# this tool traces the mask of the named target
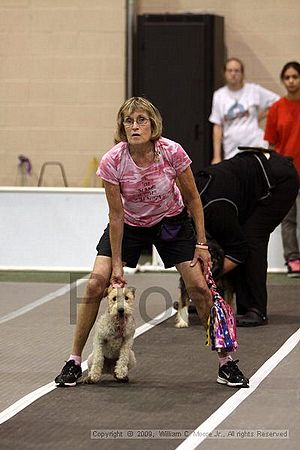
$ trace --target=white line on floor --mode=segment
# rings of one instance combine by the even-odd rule
[[[54,382],[52,382],[39,388],[23,397],[7,408],[0,413],[0,424],[5,422],[17,414],[38,399],[47,394],[53,390],[57,388]],[[151,320],[150,322],[144,324],[137,328],[134,337],[135,338],[148,331],[152,328],[166,320],[171,317],[176,313],[176,310],[171,307]],[[82,369],[83,371],[87,369],[87,361],[82,362]]]
[[[56,298],[65,294],[81,284],[87,280],[85,279],[80,279],[71,284],[67,284],[57,290],[50,293],[43,297],[19,309],[0,317],[0,324],[4,323],[8,321],[16,318],[52,300],[56,299]]]
[[[278,351],[267,360],[250,379],[250,388],[246,389],[240,389],[224,403],[206,420],[184,441],[175,450],[192,450],[198,447],[216,427],[228,417],[246,398],[254,392],[261,383],[274,369],[296,346],[299,342],[300,338],[300,327],[294,334],[290,336],[284,344],[280,347]]]

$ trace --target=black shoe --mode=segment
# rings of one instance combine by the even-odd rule
[[[260,311],[254,308],[250,308],[247,313],[243,315],[237,315],[236,318],[236,326],[239,327],[253,327],[258,326],[265,325],[269,322],[268,321],[267,317],[263,315]]]
[[[77,381],[81,376],[82,375],[82,371],[81,366],[77,365],[74,360],[69,360],[62,369],[60,374],[55,378],[55,384],[60,387],[69,386],[75,386]]]
[[[228,362],[219,368],[219,372],[217,382],[221,384],[225,384],[232,387],[238,387],[249,388],[249,381],[238,368],[237,363],[240,361],[238,360]]]

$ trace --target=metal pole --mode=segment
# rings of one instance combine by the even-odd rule
[[[135,28],[136,16],[136,0],[127,0],[127,12],[126,47],[126,98],[132,97],[133,68],[133,37]]]

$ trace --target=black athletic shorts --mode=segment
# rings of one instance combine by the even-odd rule
[[[135,268],[143,250],[151,245],[155,246],[164,264],[165,268],[169,268],[186,261],[192,261],[195,249],[196,237],[193,225],[185,210],[181,214],[170,219],[176,224],[176,218],[179,218],[180,228],[176,236],[168,240],[163,240],[161,236],[162,227],[166,220],[164,220],[151,227],[137,227],[124,224],[124,231],[122,245],[122,261],[129,267]],[[99,255],[111,257],[111,250],[109,234],[109,224],[103,234],[96,248]]]

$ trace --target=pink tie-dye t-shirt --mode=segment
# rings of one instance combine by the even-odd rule
[[[181,194],[175,182],[177,176],[181,174],[191,163],[191,160],[180,144],[165,138],[160,138],[155,144],[156,153],[160,155],[158,161],[153,162],[150,166],[142,168],[137,166],[132,159],[126,142],[121,142],[116,145],[102,157],[97,173],[102,179],[113,184],[119,184],[124,208],[124,220],[128,225],[149,227],[154,225],[160,221],[165,217],[170,217],[179,214],[182,210],[184,206]]]

